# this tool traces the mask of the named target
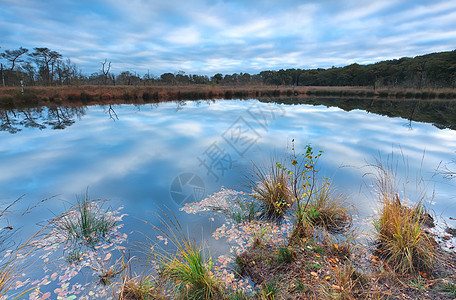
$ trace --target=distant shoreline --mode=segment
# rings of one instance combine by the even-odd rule
[[[375,90],[371,87],[331,86],[233,86],[207,85],[167,86],[87,86],[60,86],[56,87],[44,86],[35,86],[25,87],[22,95],[20,87],[0,87],[0,108],[11,108],[25,106],[46,106],[58,104],[78,105],[120,103],[145,103],[171,101],[188,100],[233,99],[272,98],[289,98],[326,97],[358,98],[402,100],[456,100],[456,89],[443,88],[439,89],[420,89],[388,88]]]

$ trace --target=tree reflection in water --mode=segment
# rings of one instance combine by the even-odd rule
[[[4,109],[0,110],[0,131],[6,131],[12,134],[14,134],[26,128],[36,128],[42,130],[47,128],[54,129],[64,129],[73,124],[84,116],[86,112],[86,106],[53,106],[51,107],[39,107],[15,109]]]

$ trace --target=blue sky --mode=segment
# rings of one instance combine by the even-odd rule
[[[256,73],[262,70],[276,70],[284,68],[308,68],[341,66],[356,62],[362,64],[403,57],[456,49],[456,1],[354,0],[299,1],[241,0],[230,1],[208,0],[184,1],[174,0],[0,0],[0,51],[19,48],[48,47],[71,59],[86,74],[100,71],[102,62],[106,58],[112,62],[112,72],[135,71],[141,75],[149,72],[155,75],[182,70],[187,73],[208,75],[246,72]]]

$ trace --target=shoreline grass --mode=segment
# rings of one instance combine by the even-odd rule
[[[389,99],[398,101],[419,100],[456,100],[456,90],[452,89],[403,89],[397,88],[373,90],[369,87],[348,87],[302,86],[294,87],[272,86],[229,86],[195,85],[193,86],[70,86],[48,87],[34,86],[26,87],[23,95],[17,87],[0,87],[0,108],[7,108],[13,106],[50,106],[63,103],[71,105],[130,103],[150,103],[168,101],[193,100],[272,98],[295,97],[299,98],[320,97],[362,98],[383,99]]]

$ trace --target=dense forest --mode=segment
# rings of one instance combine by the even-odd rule
[[[87,76],[68,58],[64,58],[62,54],[47,48],[35,48],[31,50],[21,47],[17,49],[0,51],[0,67],[1,86],[18,86],[22,83],[27,86],[97,85],[122,85],[143,86],[207,84],[229,86],[254,86],[263,85],[286,86],[360,86],[376,88],[456,88],[456,50],[446,52],[434,53],[410,58],[406,57],[398,59],[383,61],[366,65],[353,64],[342,67],[334,67],[327,69],[290,69],[275,71],[263,71],[257,74],[237,73],[224,75],[219,73],[212,76],[186,74],[182,71],[175,73],[166,73],[156,76],[150,74],[140,75],[129,71],[125,71],[118,74],[111,72],[112,62],[106,59],[100,62],[99,71]]]

